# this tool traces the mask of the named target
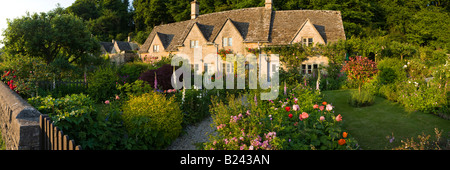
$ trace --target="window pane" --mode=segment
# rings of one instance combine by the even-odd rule
[[[195,44],[195,42],[191,40],[190,43],[190,47],[193,48],[194,48]]]
[[[232,46],[232,38],[229,38],[228,41],[228,46]]]
[[[227,46],[228,43],[227,42],[228,39],[227,38],[223,38],[223,47]]]
[[[198,48],[199,46],[199,41],[195,41],[195,48]]]

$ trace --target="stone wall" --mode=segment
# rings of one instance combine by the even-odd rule
[[[2,138],[5,143],[7,150],[40,150],[40,134],[39,117],[42,114],[30,105],[15,92],[11,90],[2,82],[0,82],[0,122],[1,134]]]

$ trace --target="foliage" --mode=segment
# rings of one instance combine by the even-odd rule
[[[127,100],[132,96],[139,96],[146,93],[150,92],[153,90],[152,86],[145,82],[141,80],[136,80],[135,82],[131,83],[125,83],[124,85],[118,84],[116,89],[120,91],[120,96],[123,100]]]
[[[83,94],[75,94],[65,97],[56,99],[50,96],[29,98],[28,101],[32,106],[38,109],[41,113],[49,115],[55,125],[61,129],[66,134],[73,139],[85,149],[107,150],[116,149],[124,149],[128,141],[124,139],[125,132],[120,119],[120,116],[116,110],[115,118],[111,117],[109,119],[98,119],[100,118],[97,111],[94,107],[94,101],[89,97]]]
[[[126,40],[129,32],[133,31],[134,25],[133,27],[132,14],[133,14],[129,9],[129,0],[99,0],[95,1],[85,0],[76,0],[71,6],[66,9],[67,12],[71,14],[79,17],[84,20],[87,24],[88,29],[91,31],[98,40],[111,42],[111,39],[115,39],[121,41]]]
[[[145,72],[140,75],[139,80],[142,80],[149,84],[154,85],[155,83],[155,73],[156,75],[156,85],[157,89],[164,90],[166,90],[173,89],[172,84],[172,77],[174,69],[174,67],[169,64],[167,64],[155,70],[149,70]],[[175,67],[175,70],[179,68],[177,67]],[[156,86],[151,86],[154,87]]]
[[[312,56],[319,53],[319,51],[314,49],[314,47],[310,46],[312,47],[305,46],[300,43],[296,43],[294,44],[283,46],[272,46],[266,47],[261,50],[265,52],[266,53],[278,54],[281,56],[279,61],[289,69],[294,69],[297,67],[301,66],[301,64],[308,56]]]
[[[184,120],[183,121],[183,125],[192,124],[197,123],[203,120],[208,116],[210,115],[209,111],[209,107],[211,104],[211,96],[214,95],[214,91],[209,91],[205,89],[200,89],[200,90],[192,88],[190,89],[183,89],[181,93],[176,93],[176,98],[178,103],[180,103],[180,108],[182,111]]]
[[[12,55],[17,55],[34,58],[40,58],[49,64],[58,59],[59,59],[68,63],[76,63],[80,65],[88,65],[91,57],[92,58],[99,55],[100,47],[97,41],[91,37],[91,34],[82,20],[72,15],[64,14],[58,14],[54,12],[47,13],[43,13],[30,15],[29,13],[25,16],[12,20],[8,20],[8,27],[3,33],[4,38],[2,42],[5,44],[5,52]]]
[[[142,72],[146,71],[149,67],[149,65],[141,62],[133,62],[129,63],[125,63],[124,65],[121,65],[118,71],[119,72],[119,76],[121,76],[123,81],[119,81],[122,82],[133,82],[137,80]]]
[[[362,93],[355,92],[357,91],[352,92],[349,100],[349,104],[354,107],[362,107],[369,106],[374,104],[375,96],[374,96],[368,91],[364,89],[360,92]]]
[[[94,101],[99,102],[107,100],[110,96],[118,93],[117,89],[116,88],[116,84],[118,84],[119,78],[117,75],[117,71],[115,67],[113,66],[102,66],[99,68],[93,73],[89,76],[88,80],[89,84],[87,92],[94,100]]]
[[[183,120],[183,116],[174,98],[166,99],[164,95],[154,92],[150,92],[139,96],[132,96],[123,106],[123,121],[128,133],[129,138],[133,140],[136,144],[132,149],[147,150],[162,149],[168,146],[172,141],[176,139],[181,132],[182,127],[181,124]]]
[[[231,150],[312,150],[319,149],[323,150],[344,149],[357,149],[356,141],[346,132],[341,129],[342,117],[333,113],[333,106],[322,101],[318,94],[306,89],[302,86],[298,86],[293,89],[289,89],[289,93],[285,95],[280,93],[279,101],[263,101],[257,100],[257,96],[253,97],[253,93],[246,94],[237,98],[230,96],[227,99],[228,105],[214,98],[210,111],[213,117],[214,124],[212,126],[217,129],[218,134],[215,136],[210,136],[210,141],[204,145],[204,149]]]
[[[418,135],[417,139],[417,143],[416,140],[415,142],[413,137],[409,139],[405,139],[407,141],[401,140],[402,145],[397,147],[393,148],[393,150],[446,150],[450,149],[450,145],[449,140],[445,141],[445,137],[442,136],[442,135],[444,131],[440,131],[438,130],[440,129],[436,128],[434,130],[435,134],[435,138],[434,139],[430,139],[431,135],[427,135],[423,132],[422,131],[422,135]],[[394,134],[393,136],[388,136],[387,138],[391,140],[395,138]]]
[[[376,63],[370,60],[366,57],[356,56],[358,57],[352,58],[354,57],[350,58],[350,61],[346,61],[346,63],[343,67],[342,69],[347,75],[348,79],[355,81],[356,81],[359,87],[359,91],[361,94],[361,89],[362,85],[374,76],[378,72],[377,65]]]
[[[379,62],[378,61],[378,66],[379,72],[378,79],[381,84],[391,84],[396,82],[405,80],[406,78],[406,74],[404,64],[405,63],[400,60],[395,58],[386,58]]]

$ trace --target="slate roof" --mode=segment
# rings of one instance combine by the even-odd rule
[[[270,45],[286,45],[290,43],[301,26],[308,18],[311,21],[322,36],[326,43],[331,42],[335,42],[341,39],[345,39],[345,34],[341,15],[340,11],[318,10],[299,10],[277,11],[270,10],[263,7],[255,7],[214,13],[202,15],[200,15],[195,19],[157,26],[152,31],[145,42],[141,47],[140,53],[146,53],[149,49],[156,34],[160,37],[166,51],[176,51],[178,46],[183,45],[184,40],[195,23],[198,26],[208,42],[213,42],[226,22],[231,20],[243,37],[245,42],[264,42]]]

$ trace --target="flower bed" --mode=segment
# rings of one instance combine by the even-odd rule
[[[214,99],[210,111],[213,116],[214,123],[213,126],[217,129],[218,135],[214,136],[210,136],[210,141],[204,144],[204,149],[209,150],[316,150],[314,149],[327,150],[358,149],[357,142],[350,135],[342,129],[342,123],[343,119],[340,114],[334,113],[332,105],[322,101],[320,95],[300,86],[293,89],[288,94],[279,96],[278,101],[261,101],[257,100],[257,96],[251,93],[237,98],[233,96],[229,96],[227,100],[228,104],[225,104],[221,101]],[[246,102],[244,98],[250,98]]]

